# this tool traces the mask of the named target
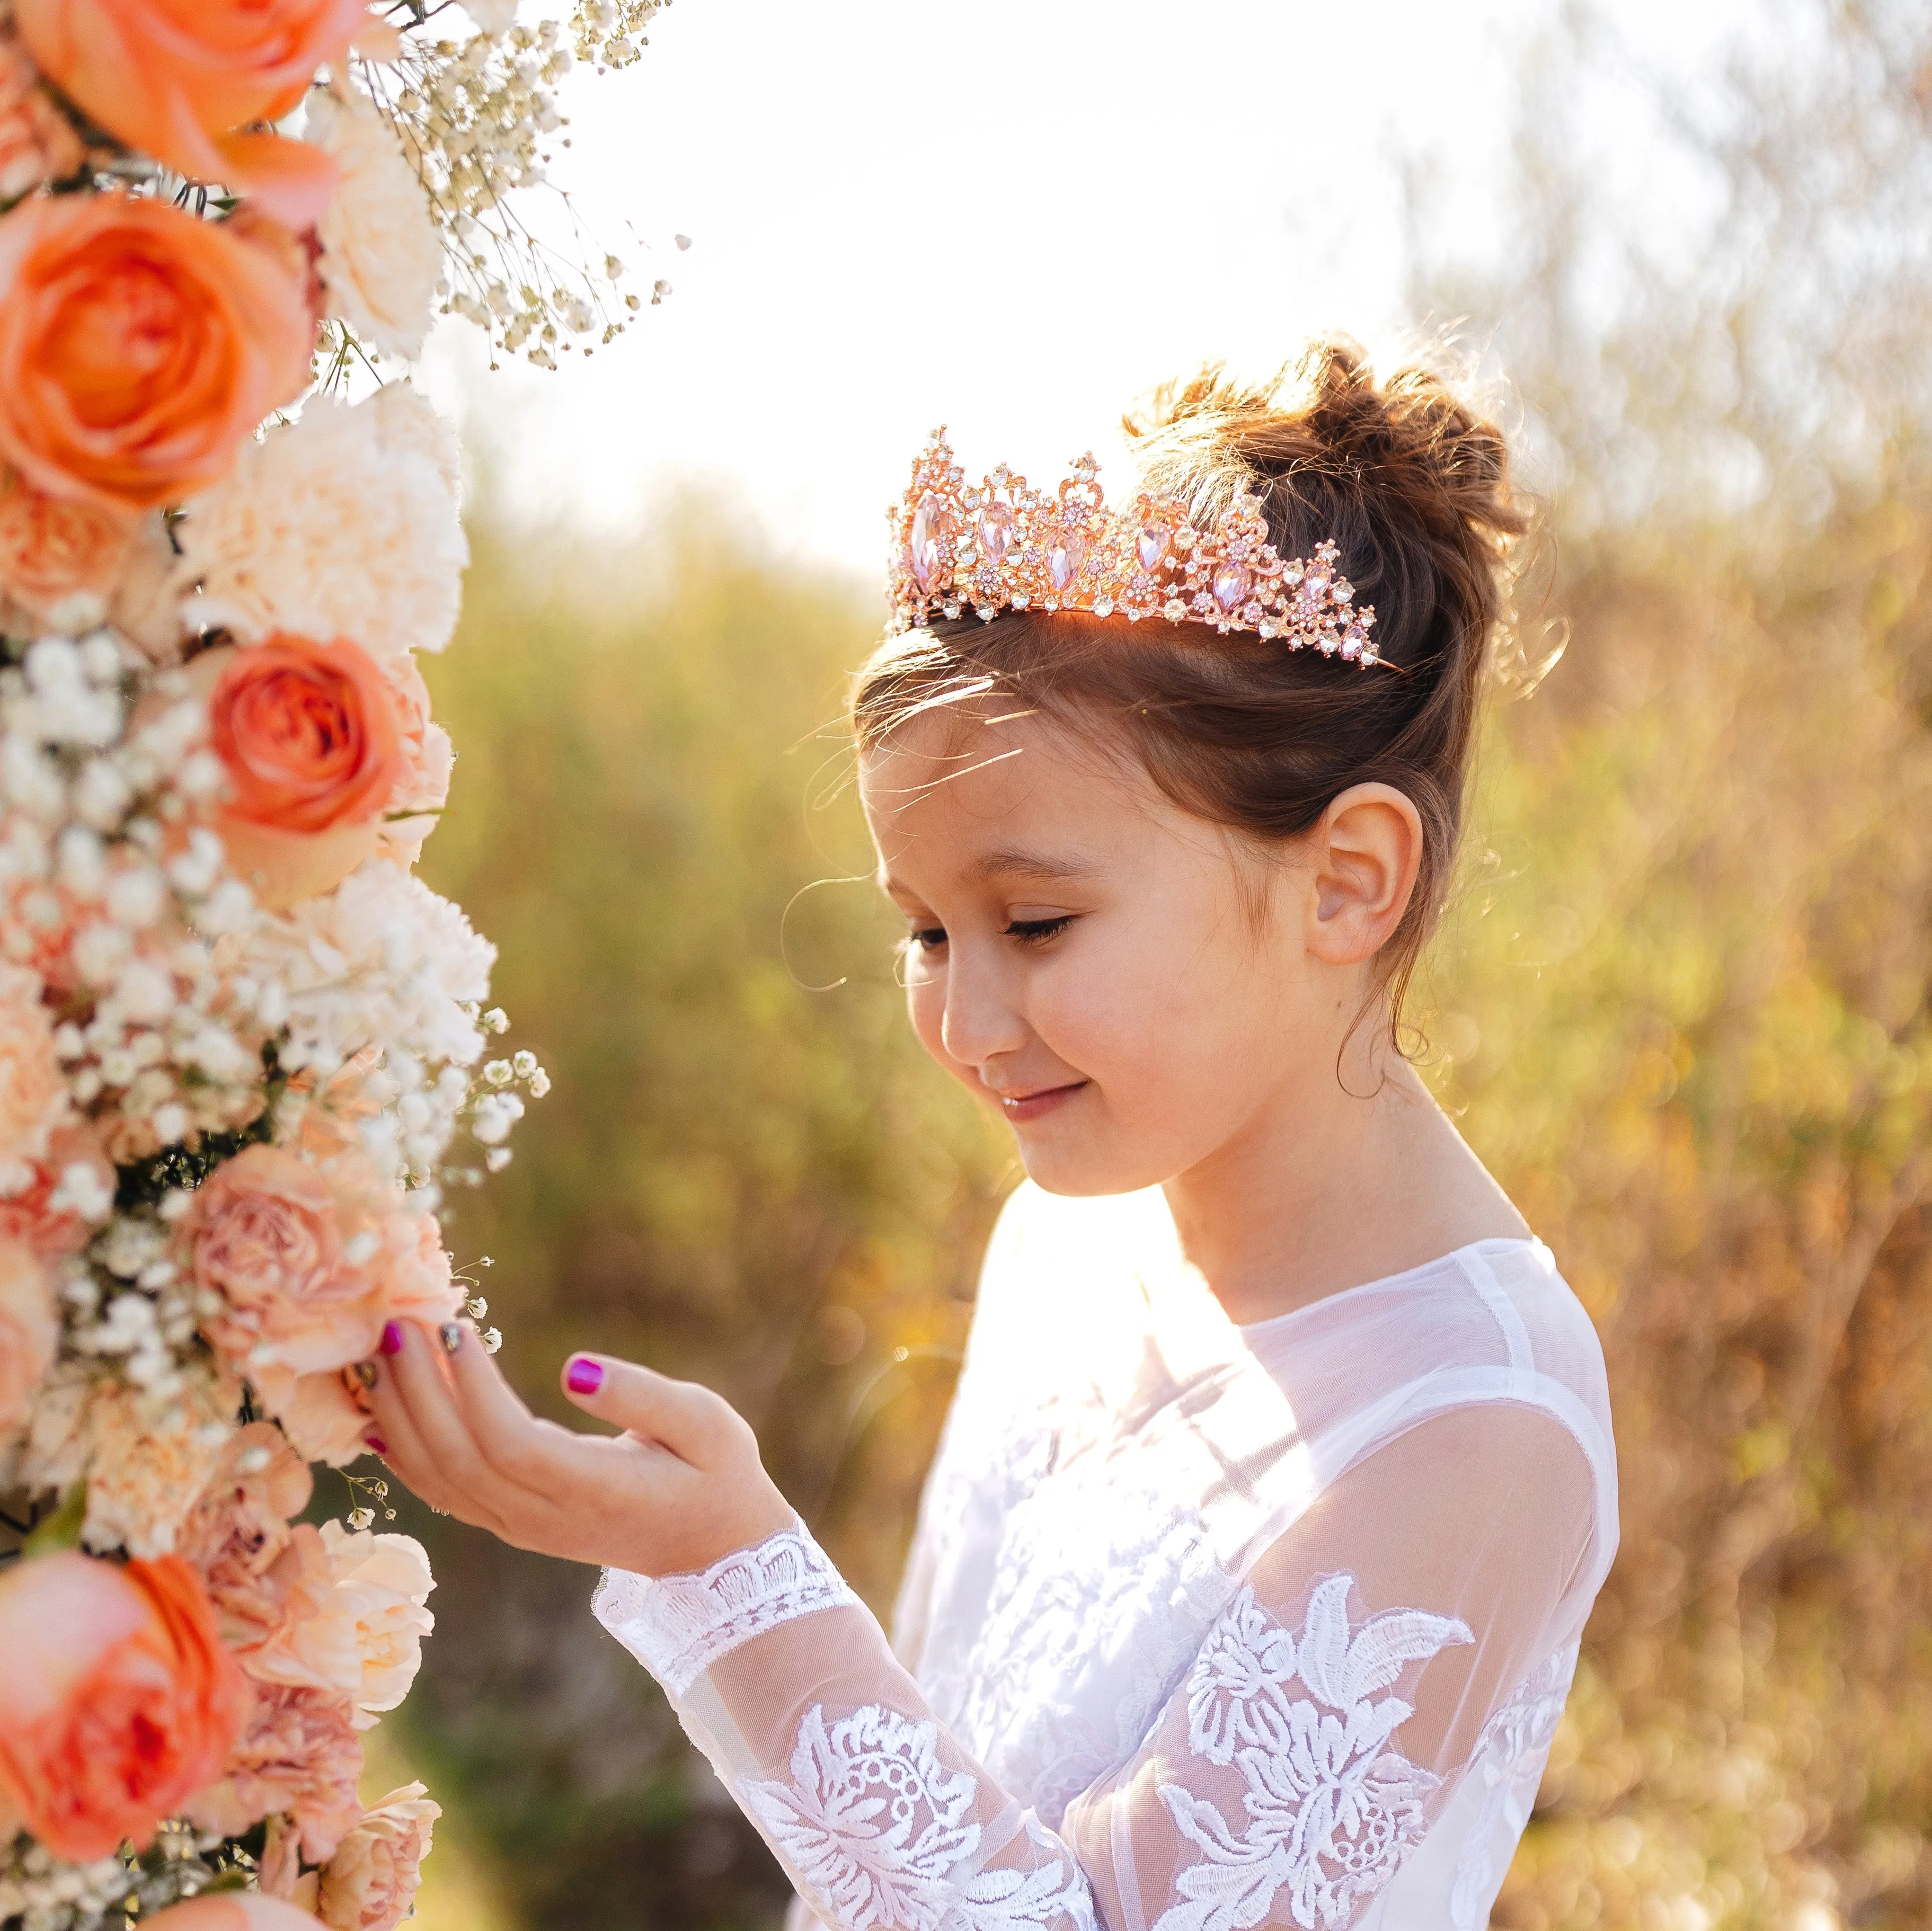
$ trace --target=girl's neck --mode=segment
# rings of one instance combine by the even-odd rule
[[[1184,1255],[1235,1322],[1245,1324],[1289,1312],[1344,1289],[1416,1267],[1481,1238],[1527,1237],[1529,1229],[1406,1062],[1392,1057],[1368,1071],[1318,1082],[1316,1093],[1298,1093],[1264,1110],[1237,1137],[1163,1187]]]

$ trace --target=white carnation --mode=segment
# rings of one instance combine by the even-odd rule
[[[238,462],[218,485],[191,502],[176,534],[183,552],[182,583],[201,587],[190,611],[202,627],[223,626],[251,642],[279,628],[323,640],[346,636],[380,658],[414,648],[438,651],[450,640],[459,610],[461,572],[467,561],[448,436],[430,406],[412,389],[392,384],[354,406],[324,396],[311,399],[299,418],[243,446]]]
[[[303,902],[282,917],[262,922],[249,940],[245,971],[253,982],[273,987],[285,1004],[287,1039],[280,1054],[284,1066],[332,1075],[369,1045],[403,1051],[424,1063],[472,1065],[483,1050],[475,1010],[486,996],[496,948],[476,933],[463,911],[397,866],[379,858],[367,861],[332,892]]]
[[[425,191],[389,127],[364,96],[318,92],[310,95],[304,137],[334,157],[342,175],[332,203],[317,226],[322,249],[317,272],[330,297],[330,313],[346,319],[364,338],[384,352],[412,360],[420,354],[428,330],[442,266],[442,245],[431,219]]]

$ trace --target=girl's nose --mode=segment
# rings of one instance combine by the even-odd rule
[[[995,961],[981,951],[976,958],[970,952],[952,961],[948,973],[941,1029],[941,1041],[949,1057],[958,1063],[981,1067],[1001,1055],[1015,1051],[1025,1042],[1026,1025],[1008,997]]]

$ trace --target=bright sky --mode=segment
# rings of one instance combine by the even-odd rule
[[[1090,445],[1108,473],[1120,408],[1151,382],[1213,355],[1264,370],[1323,325],[1376,340],[1400,325],[1401,156],[1450,175],[1447,220],[1470,249],[1493,246],[1493,144],[1502,131],[1510,49],[1546,16],[1543,0],[1360,0],[1347,7],[1294,0],[681,0],[658,20],[644,61],[622,73],[572,79],[572,148],[554,153],[551,177],[573,187],[592,231],[634,265],[638,286],[664,275],[674,295],[594,360],[486,376],[475,332],[445,322],[424,373],[433,393],[502,452],[515,499],[622,531],[638,527],[668,488],[704,478],[783,549],[873,574],[880,565],[884,513],[926,430],[943,421],[969,469],[1007,461],[1042,482]],[[1628,0],[1619,19],[1690,56],[1733,7],[1724,0]]]

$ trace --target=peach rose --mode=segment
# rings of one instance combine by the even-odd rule
[[[161,200],[114,193],[34,197],[0,217],[0,452],[38,489],[126,511],[160,507],[209,484],[230,466],[238,445],[270,411],[298,396],[307,385],[315,328],[301,286],[272,253]]]
[[[30,193],[50,180],[64,178],[77,172],[86,153],[70,121],[48,94],[35,68],[12,34],[0,35],[0,201],[10,202]]]
[[[278,631],[257,646],[218,647],[196,658],[192,677],[208,694],[211,738],[230,777],[230,793],[216,819],[233,868],[250,883],[263,904],[278,910],[333,888],[376,847],[382,811],[404,767],[397,708],[388,681],[369,655],[346,639],[326,645]]]
[[[384,1318],[375,1277],[367,1265],[381,1241],[374,1215],[344,1201],[322,1171],[284,1150],[259,1143],[218,1166],[198,1192],[181,1226],[196,1285],[220,1298],[221,1309],[202,1321],[202,1331],[214,1349],[252,1375],[270,1366],[302,1372],[337,1369],[373,1354]],[[366,1234],[370,1252],[360,1265],[349,1258],[349,1244]]]
[[[401,753],[400,769],[382,832],[382,842],[406,865],[413,864],[446,802],[454,763],[454,751],[448,733],[430,718],[430,695],[413,657],[407,653],[382,661],[395,704]]]
[[[0,592],[36,627],[72,634],[90,629],[122,613],[144,614],[169,572],[167,542],[158,517],[136,523],[94,503],[48,496],[10,471],[0,478]],[[182,625],[171,613],[164,627],[178,637]]]
[[[280,1560],[294,1539],[290,1519],[306,1509],[314,1490],[308,1466],[294,1453],[280,1430],[271,1423],[255,1421],[238,1430],[225,1446],[220,1465],[182,1528],[177,1550],[200,1573],[226,1642],[238,1656],[266,1639],[285,1619],[289,1577]]]
[[[221,1644],[199,1577],[178,1557],[118,1565],[70,1552],[22,1561],[0,1576],[0,1789],[46,1849],[64,1860],[86,1861],[110,1855],[124,1837],[145,1848],[160,1821],[218,1774],[248,1716],[249,1689]]]
[[[0,1239],[0,1443],[12,1438],[24,1425],[34,1390],[52,1362],[58,1344],[61,1323],[46,1264],[29,1247],[16,1240]]]
[[[253,196],[272,214],[297,227],[311,225],[328,205],[338,173],[329,158],[304,144],[242,129],[251,124],[280,120],[298,105],[320,66],[337,66],[368,17],[363,0],[14,0],[16,27],[38,61],[64,93],[110,133],[196,181],[220,183]]]
[[[275,1895],[241,1891],[226,1891],[205,1894],[175,1905],[142,1921],[143,1931],[316,1931],[314,1918]]]
[[[62,1124],[68,1109],[68,1091],[55,1053],[52,1021],[42,1001],[39,976],[22,967],[0,965],[0,1192],[20,1191],[32,1183],[28,1165],[48,1153],[55,1129]]]
[[[226,1432],[240,1401],[240,1389],[219,1373],[189,1377],[164,1405],[118,1378],[100,1381],[90,1398],[86,1421],[89,1455],[83,1545],[103,1552],[122,1548],[139,1557],[160,1556],[175,1552],[179,1527],[218,1466]]]
[[[427,1798],[425,1786],[418,1781],[392,1791],[372,1807],[343,1840],[320,1876],[317,1915],[335,1931],[390,1931],[410,1914],[420,1882],[420,1864],[431,1850],[433,1822],[441,1815],[440,1806]]]
[[[87,1244],[93,1231],[90,1219],[103,1218],[113,1198],[117,1179],[92,1123],[82,1120],[56,1130],[43,1156],[26,1162],[26,1183],[11,1194],[0,1195],[0,1241],[20,1242],[46,1259],[77,1252]]]
[[[258,1372],[255,1383],[265,1404],[272,1408],[297,1451],[308,1459],[340,1468],[366,1454],[365,1437],[371,1420],[362,1393],[346,1369],[298,1375],[288,1369],[271,1366]]]
[[[348,1626],[355,1669],[350,1691],[360,1711],[375,1714],[396,1708],[402,1703],[420,1667],[422,1639],[434,1629],[434,1618],[424,1605],[434,1584],[425,1552],[415,1538],[394,1533],[350,1532],[333,1521],[322,1525],[320,1534],[332,1565],[335,1595],[332,1612]],[[358,1727],[369,1727],[374,1720],[371,1714]]]
[[[353,1708],[346,1698],[308,1687],[266,1685],[258,1687],[247,1727],[229,1755],[221,1780],[197,1791],[182,1808],[200,1828],[241,1836],[272,1813],[286,1813],[301,1833],[302,1855],[310,1864],[325,1864],[361,1813],[356,1784],[362,1768],[362,1747],[352,1725]]]

